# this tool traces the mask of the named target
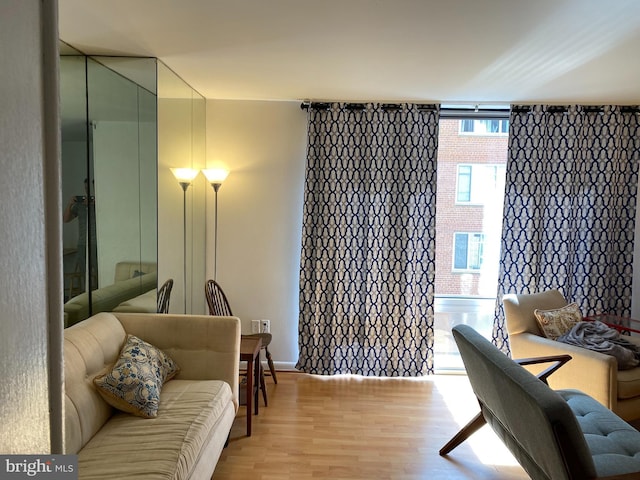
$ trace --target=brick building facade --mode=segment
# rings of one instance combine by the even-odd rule
[[[497,259],[501,229],[504,170],[500,173],[506,163],[508,135],[504,131],[505,124],[495,124],[506,120],[494,120],[492,125],[500,125],[498,133],[481,133],[484,125],[476,121],[476,131],[472,133],[461,133],[463,120],[451,119],[441,119],[439,127],[437,210],[436,231],[436,280],[435,289],[436,295],[495,296],[497,276]],[[482,256],[482,268],[454,268],[455,233],[483,233],[484,237]],[[469,183],[473,192],[471,201],[465,202],[458,197],[460,165],[471,166],[466,169],[474,179]],[[477,168],[473,165],[498,166],[498,177],[493,184],[491,176],[480,184],[477,178],[479,173],[486,173],[494,168]],[[474,197],[479,194],[484,194],[482,201]]]

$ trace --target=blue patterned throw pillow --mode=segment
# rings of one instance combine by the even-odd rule
[[[161,350],[133,335],[128,335],[127,339],[118,359],[113,367],[109,372],[95,377],[93,381],[103,399],[112,406],[122,411],[146,418],[153,418],[157,416],[161,390],[164,383],[172,378],[179,372],[179,368],[175,362]]]

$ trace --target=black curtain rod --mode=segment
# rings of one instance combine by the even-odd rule
[[[327,102],[312,102],[306,101],[301,103],[300,108],[304,110],[312,109],[323,110],[330,109],[332,104]],[[349,110],[361,110],[366,109],[367,103],[346,103],[345,108]],[[386,103],[381,105],[381,108],[386,111],[399,110],[403,107],[401,104]],[[425,111],[431,111],[438,110],[438,104],[421,104],[417,106],[418,110]]]
[[[477,112],[470,109],[459,109],[448,107],[440,108],[441,117],[455,117],[462,116],[495,117],[508,116],[510,110],[506,109],[479,109]],[[301,103],[300,108],[304,110],[311,108],[321,110],[326,110],[332,107],[330,102],[313,102],[305,101]],[[532,111],[534,105],[512,105],[510,111],[514,113],[527,113]],[[557,105],[552,105],[547,107],[547,112],[552,113],[568,113],[569,106]],[[619,107],[621,113],[640,113],[640,105],[624,105]],[[587,105],[581,107],[583,111],[591,113],[600,113],[604,111],[604,107],[600,105]],[[421,104],[416,107],[420,110],[425,110],[429,111],[438,110],[438,104]],[[346,108],[353,110],[364,109],[367,104],[359,103],[347,103]],[[382,110],[397,110],[401,108],[400,104],[390,104],[382,104]]]
[[[579,105],[578,108],[584,112],[589,113],[603,113],[606,108],[602,105]],[[515,105],[511,107],[511,112],[516,113],[527,113],[532,112],[533,106],[527,105]],[[546,111],[549,113],[567,113],[569,109],[569,106],[552,105],[547,107]],[[620,106],[618,110],[622,113],[640,113],[640,106]]]

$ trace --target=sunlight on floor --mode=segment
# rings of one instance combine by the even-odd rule
[[[409,377],[395,378],[395,380],[422,382],[426,381],[434,383],[435,389],[442,397],[454,421],[461,428],[477,414],[479,407],[466,376],[460,372],[452,374],[440,374],[424,377]],[[485,426],[464,442],[483,464],[489,466],[518,466],[519,464],[507,448],[489,426]],[[335,375],[330,377],[314,376],[317,380],[333,380],[340,378],[363,381],[371,378],[357,375]]]
[[[478,413],[479,407],[465,375],[437,375],[433,377],[436,388],[443,397],[452,417],[457,424],[461,428]],[[483,464],[499,466],[514,466],[519,465],[511,453],[487,424],[465,441]]]

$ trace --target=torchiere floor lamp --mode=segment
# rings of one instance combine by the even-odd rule
[[[172,173],[178,181],[183,190],[183,270],[184,300],[184,313],[187,314],[187,275],[186,234],[186,193],[187,189],[199,172],[198,170],[189,168],[171,168]]]
[[[214,204],[214,276],[213,274],[214,280],[217,280],[217,221],[218,213],[217,215],[218,204],[217,195],[222,183],[227,177],[229,173],[226,169],[219,168],[203,169],[203,173],[213,188],[215,193]]]

